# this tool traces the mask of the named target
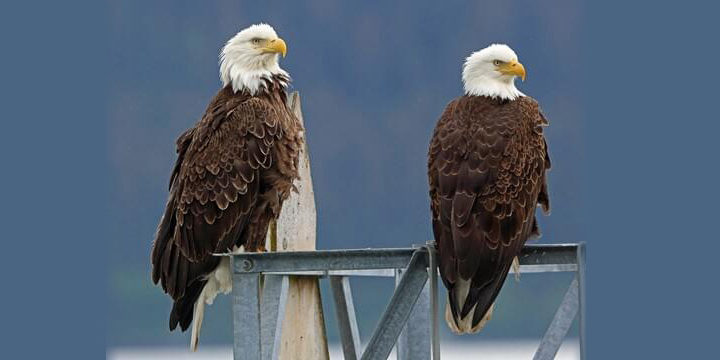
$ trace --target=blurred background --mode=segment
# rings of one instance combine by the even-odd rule
[[[538,99],[551,123],[547,135],[554,167],[550,175],[553,215],[542,219],[543,242],[582,242],[582,209],[580,166],[585,160],[585,115],[579,101],[580,40],[577,27],[582,20],[582,7],[575,1],[564,1],[552,8],[534,2],[509,2],[489,7],[485,3],[389,2],[341,2],[317,0],[308,2],[263,3],[228,1],[206,2],[117,2],[111,6],[112,64],[108,141],[114,192],[110,244],[110,300],[107,348],[135,346],[187,346],[189,334],[167,333],[167,321],[171,300],[149,282],[149,250],[157,223],[166,203],[168,177],[175,160],[175,137],[196,122],[219,87],[217,55],[224,42],[244,27],[262,21],[271,24],[290,46],[288,56],[280,62],[293,78],[293,89],[300,91],[310,153],[318,212],[318,248],[405,247],[431,240],[426,169],[428,143],[437,118],[450,100],[462,94],[461,65],[467,55],[494,42],[511,44],[530,73],[520,89]],[[527,275],[518,283],[509,283],[500,299],[495,321],[480,335],[460,339],[465,341],[523,339],[540,340],[572,276],[564,275]],[[361,333],[368,338],[391,294],[393,281],[389,279],[355,281]],[[233,342],[229,300],[225,297],[210,308],[202,332],[202,345],[221,345]],[[338,342],[332,310],[326,308],[329,341]]]
[[[6,3],[0,12],[0,99],[3,111],[0,136],[2,249],[2,353],[13,358],[42,358],[61,355],[92,359],[120,353],[129,358],[185,357],[189,335],[166,330],[170,299],[150,283],[149,253],[155,229],[165,202],[176,136],[196,122],[219,87],[217,55],[224,42],[242,28],[261,21],[271,23],[288,44],[289,54],[280,64],[293,75],[293,89],[301,92],[318,209],[318,248],[405,247],[431,239],[425,168],[427,147],[434,123],[447,102],[462,93],[461,64],[467,55],[494,42],[510,43],[528,70],[528,79],[518,87],[539,101],[551,124],[546,131],[553,163],[550,180],[553,214],[540,218],[544,243],[587,241],[588,358],[714,358],[716,347],[719,295],[715,265],[720,243],[716,228],[719,193],[717,81],[719,5],[691,0],[681,2],[571,1],[363,1],[159,1],[87,1]],[[505,284],[493,321],[479,335],[457,338],[443,332],[446,349],[469,349],[478,344],[501,344],[518,349],[539,339],[571,278],[564,275],[528,275]],[[227,356],[231,338],[230,305],[225,297],[207,309],[200,346],[208,356]],[[354,281],[361,335],[367,339],[393,288],[390,280]],[[337,341],[332,309],[325,300],[329,341]],[[573,359],[573,327],[565,358]]]

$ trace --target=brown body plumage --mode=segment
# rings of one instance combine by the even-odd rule
[[[253,96],[247,91],[234,92],[229,85],[223,88],[211,102],[202,118],[195,126],[181,135],[177,141],[178,157],[171,176],[169,201],[158,228],[152,251],[152,277],[174,300],[169,322],[171,331],[179,325],[184,332],[193,320],[193,307],[207,281],[207,276],[217,268],[221,260],[212,253],[225,253],[242,246],[245,251],[263,251],[268,224],[279,215],[282,203],[293,188],[292,182],[297,176],[297,159],[301,144],[302,126],[286,105],[285,85],[289,80],[280,74],[265,80],[263,89]]]
[[[514,100],[504,100],[482,96],[464,95],[449,103],[437,124],[430,144],[428,165],[433,229],[438,248],[440,273],[449,295],[449,312],[455,322],[451,329],[460,332],[475,332],[482,326],[481,322],[490,309],[504,282],[514,258],[518,255],[529,236],[540,235],[534,213],[538,203],[549,212],[549,202],[545,172],[551,167],[542,127],[548,124],[536,102],[528,97],[520,97]],[[458,324],[472,320],[464,329]]]

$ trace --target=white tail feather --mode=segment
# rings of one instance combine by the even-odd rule
[[[192,330],[191,333],[190,347],[193,352],[197,350],[200,332],[204,316],[205,304],[212,305],[216,296],[220,293],[227,294],[232,290],[232,284],[230,262],[229,257],[223,257],[219,265],[213,272],[208,275],[206,283],[194,306]],[[242,253],[242,248],[235,250]]]
[[[458,334],[469,334],[476,333],[482,329],[492,316],[494,305],[493,303],[490,307],[477,326],[473,327],[472,322],[476,309],[475,305],[464,318],[455,320],[453,317],[448,296],[448,302],[446,306],[445,317],[448,326],[453,333]],[[463,305],[469,292],[471,281],[469,280],[458,280],[453,290],[457,302],[456,307],[459,310],[463,308]]]
[[[449,302],[446,306],[445,319],[448,326],[452,332],[459,335],[466,334],[473,334],[479,332],[492,317],[494,305],[493,303],[476,327],[472,327],[472,319],[475,311],[475,307],[471,310],[465,318],[459,320],[457,326],[452,314]]]
[[[196,352],[197,348],[199,337],[200,330],[202,326],[202,322],[204,317],[204,313],[205,303],[202,299],[205,292],[206,286],[203,290],[200,297],[196,302],[194,308],[192,329],[191,336],[190,345],[191,351]]]

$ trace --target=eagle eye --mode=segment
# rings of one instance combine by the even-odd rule
[[[259,38],[252,38],[251,41],[253,44],[259,44],[261,41],[261,39]]]
[[[499,60],[494,60],[493,63],[495,66],[499,66],[502,62]]]

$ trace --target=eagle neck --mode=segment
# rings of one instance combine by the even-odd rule
[[[280,75],[275,75],[270,77],[264,77],[259,80],[256,88],[251,88],[245,87],[237,88],[231,84],[224,86],[223,89],[231,94],[248,96],[249,97],[264,97],[273,98],[277,94],[283,98],[283,101],[286,97],[286,93],[289,82],[287,77]]]
[[[223,58],[220,65],[220,77],[224,87],[230,85],[234,92],[239,92],[246,91],[252,95],[269,91],[269,84],[275,84],[276,83],[284,88],[288,86],[290,82],[290,75],[275,62],[270,62],[230,61]]]

